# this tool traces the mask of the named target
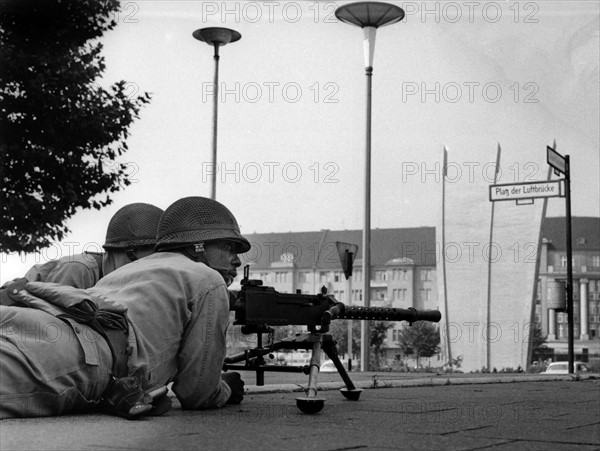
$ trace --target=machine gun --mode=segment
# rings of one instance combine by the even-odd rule
[[[249,267],[245,266],[239,294],[232,307],[235,312],[235,325],[242,325],[241,332],[245,334],[257,334],[257,346],[240,353],[225,358],[223,369],[226,371],[231,369],[256,372],[257,385],[264,385],[264,371],[293,372],[301,372],[310,375],[305,397],[296,398],[297,407],[304,413],[316,413],[322,410],[325,399],[317,396],[317,379],[320,366],[321,349],[332,361],[347,387],[340,390],[345,398],[351,400],[358,400],[362,391],[354,386],[339,358],[336,343],[328,332],[331,321],[337,319],[399,321],[407,321],[411,323],[418,321],[440,322],[441,316],[440,312],[436,310],[419,311],[413,308],[406,309],[373,307],[347,306],[339,302],[323,287],[317,295],[279,293],[272,287],[263,286],[261,280],[249,280]],[[310,364],[303,367],[267,365],[264,356],[280,349],[295,350],[312,350]],[[273,334],[273,326],[302,325],[307,326],[308,333],[303,333],[263,346],[262,334]],[[244,365],[235,365],[243,361]]]

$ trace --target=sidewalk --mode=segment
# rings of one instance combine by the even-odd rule
[[[600,450],[600,380],[595,378],[577,379],[571,376],[512,375],[477,377],[421,377],[414,379],[374,378],[352,373],[356,387],[364,388],[359,401],[347,401],[337,390],[343,383],[326,381],[320,384],[319,396],[326,399],[324,409],[317,415],[302,414],[296,407],[294,398],[303,396],[301,384],[249,385],[242,405],[207,411],[182,411],[178,404],[165,416],[132,421],[100,415],[87,415],[0,421],[0,450],[83,449],[112,450],[153,449],[266,450],[336,450],[359,449],[471,450],[487,448],[498,450]]]
[[[416,376],[411,376],[411,373],[405,373],[399,378],[397,373],[355,372],[349,374],[356,388],[364,389],[451,385],[480,384],[511,383],[517,382],[570,381],[594,379],[600,379],[600,375],[591,375],[580,377],[572,375],[550,375],[519,373],[507,373],[496,375],[488,373],[482,374],[425,374],[421,373]],[[292,392],[303,392],[307,386],[308,376],[300,375],[300,380],[296,383],[273,383],[260,386],[246,382],[245,389],[247,393],[269,393]],[[319,390],[336,390],[345,386],[336,372],[332,374],[319,374]],[[253,381],[247,372],[243,380],[248,381]]]

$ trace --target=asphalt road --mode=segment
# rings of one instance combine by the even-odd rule
[[[182,411],[178,404],[165,416],[130,421],[98,414],[60,417],[6,420],[0,422],[0,450],[176,450],[183,449],[232,450],[347,450],[362,449],[385,450],[399,449],[432,450],[600,450],[600,379],[590,378],[579,380],[570,376],[547,377],[526,375],[514,375],[463,377],[434,376],[403,378],[389,374],[373,378],[373,374],[351,373],[356,385],[364,389],[358,401],[348,401],[336,389],[340,387],[339,376],[332,373],[333,383],[321,373],[319,397],[325,398],[324,409],[316,415],[305,415],[296,408],[295,398],[304,398],[301,384],[283,383],[261,387],[248,385],[245,400],[241,405],[206,411]]]

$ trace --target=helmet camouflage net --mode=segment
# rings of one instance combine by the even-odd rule
[[[217,240],[224,240],[234,242],[237,246],[237,253],[247,252],[250,248],[248,240],[241,235],[238,223],[232,213],[222,204],[212,199],[201,197],[188,197],[180,199],[167,208],[160,221],[157,238],[156,250],[167,250],[191,244],[200,243]]]
[[[118,210],[111,219],[107,228],[106,241],[103,246],[105,250],[118,249],[126,249],[144,246],[156,245],[156,235],[158,226],[163,210],[153,205],[145,203],[132,203]]]

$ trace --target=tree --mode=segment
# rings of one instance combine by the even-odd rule
[[[546,338],[543,334],[539,324],[535,323],[533,327],[532,336],[531,338],[532,342],[532,359],[535,361],[543,361],[547,359],[552,357],[553,350],[546,345]]]
[[[130,184],[124,164],[116,163],[115,159],[127,150],[128,129],[136,118],[142,105],[149,102],[150,96],[146,93],[136,97],[127,96],[127,82],[120,81],[105,89],[97,83],[105,68],[104,59],[101,55],[102,45],[98,40],[104,32],[115,27],[114,13],[119,9],[119,0],[4,0],[0,7],[0,160],[2,218],[0,225],[0,252],[33,252],[49,246],[53,240],[61,240],[69,230],[64,223],[80,208],[100,208],[112,203],[111,194]]]
[[[347,354],[348,344],[347,336],[348,326],[348,321],[332,321],[330,325],[330,333],[336,342],[338,351],[341,354]],[[356,321],[352,321],[352,353],[357,356],[360,352],[360,321],[354,320]]]
[[[406,327],[399,332],[399,337],[398,342],[400,348],[405,355],[415,355],[417,362],[417,366],[419,366],[419,357],[431,357],[440,351],[440,334],[438,329],[433,325],[428,322],[422,321],[417,321],[410,326]]]
[[[375,367],[379,367],[379,360],[382,353],[382,348],[387,334],[387,330],[393,325],[387,322],[378,322],[372,321],[370,331],[370,346],[373,351],[375,359]],[[347,354],[347,321],[333,321],[330,326],[330,333],[336,342],[337,347],[339,354]],[[361,321],[356,320],[352,322],[352,351],[354,355],[360,354]]]
[[[382,350],[387,334],[387,330],[392,327],[392,323],[380,321],[375,322],[373,321],[370,328],[370,343],[374,353],[375,361],[374,365],[375,369],[379,369],[380,365],[380,360],[383,350]]]

